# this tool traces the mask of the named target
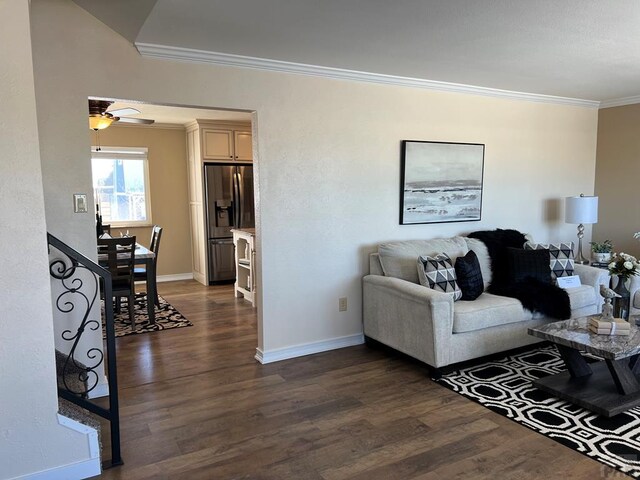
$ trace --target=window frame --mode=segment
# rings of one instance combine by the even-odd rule
[[[149,175],[148,147],[101,147],[99,152],[96,146],[91,146],[92,185],[94,196],[94,204],[98,203],[98,198],[97,191],[93,183],[93,159],[118,160],[143,160],[143,165],[145,200],[145,208],[146,220],[117,221],[111,220],[104,220],[104,222],[116,228],[137,227],[148,227],[153,226],[151,206],[151,197]]]

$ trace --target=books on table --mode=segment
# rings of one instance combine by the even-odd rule
[[[589,318],[589,331],[596,334],[613,335],[630,335],[630,324],[626,321],[620,318],[616,318],[609,320],[603,320],[596,318]]]

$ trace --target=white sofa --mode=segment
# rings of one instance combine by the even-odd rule
[[[472,359],[542,341],[527,334],[527,328],[558,320],[525,310],[517,299],[489,294],[486,289],[491,280],[491,265],[486,246],[480,240],[464,237],[452,237],[444,239],[400,241],[380,245],[377,253],[370,254],[370,274],[363,278],[363,315],[365,336],[411,356],[425,363],[439,374],[439,368]],[[471,249],[477,254],[486,290],[475,300],[454,302],[451,295],[433,290],[418,283],[417,264],[418,255],[432,255],[443,252],[450,256],[454,262],[457,257],[465,255]],[[607,270],[576,264],[574,273],[580,276],[582,286],[568,290],[573,318],[601,312],[602,298],[599,294],[599,284],[610,284]],[[640,309],[640,292],[637,305]]]

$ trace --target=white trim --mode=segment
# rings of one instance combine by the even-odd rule
[[[196,272],[193,272],[193,279],[206,286],[207,284],[208,286],[208,282],[204,274]]]
[[[91,459],[80,462],[59,466],[49,469],[19,477],[16,477],[12,480],[59,480],[80,479],[84,479],[96,476],[101,474],[101,467],[99,459]]]
[[[620,98],[602,101],[600,103],[600,108],[607,108],[620,106],[636,104],[640,103],[640,95],[635,96],[625,97]]]
[[[141,55],[147,57],[247,68],[339,79],[418,88],[440,91],[453,92],[554,104],[571,105],[592,108],[599,108],[599,101],[529,93],[423,79],[320,66],[216,52],[178,47],[136,42],[135,45]]]
[[[92,459],[100,457],[100,447],[97,430],[87,425],[58,413],[57,418],[59,424],[77,432],[87,435],[90,458]]]
[[[364,342],[364,334],[358,334],[335,338],[327,340],[281,348],[268,351],[264,351],[257,347],[255,358],[262,364],[266,364],[283,360],[314,354],[326,351],[353,346],[363,344]]]
[[[164,282],[179,281],[188,280],[192,280],[194,277],[192,271],[187,273],[173,274],[164,275],[160,275],[155,278],[158,283]]]
[[[96,151],[97,146],[91,146],[91,154],[92,158],[100,158],[113,159],[115,155],[119,159],[132,159],[137,160],[146,159],[148,154],[148,147],[101,147],[100,151]]]
[[[15,478],[34,480],[54,480],[83,479],[95,476],[101,474],[100,445],[98,439],[98,434],[95,429],[60,414],[57,414],[57,420],[60,425],[85,435],[87,436],[90,458],[79,462],[59,466]]]
[[[102,382],[98,383],[88,394],[89,399],[105,397],[109,395],[109,386],[107,377],[104,374],[102,377]]]

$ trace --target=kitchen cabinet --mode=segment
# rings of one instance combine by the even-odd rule
[[[202,159],[208,161],[237,161],[252,162],[252,134],[250,130],[245,127],[241,129],[202,128]]]
[[[236,274],[236,281],[234,287],[234,291],[236,298],[244,297],[248,301],[254,306],[256,297],[255,268],[255,229],[245,228],[247,229],[232,229],[233,237],[233,241],[235,248]]]

